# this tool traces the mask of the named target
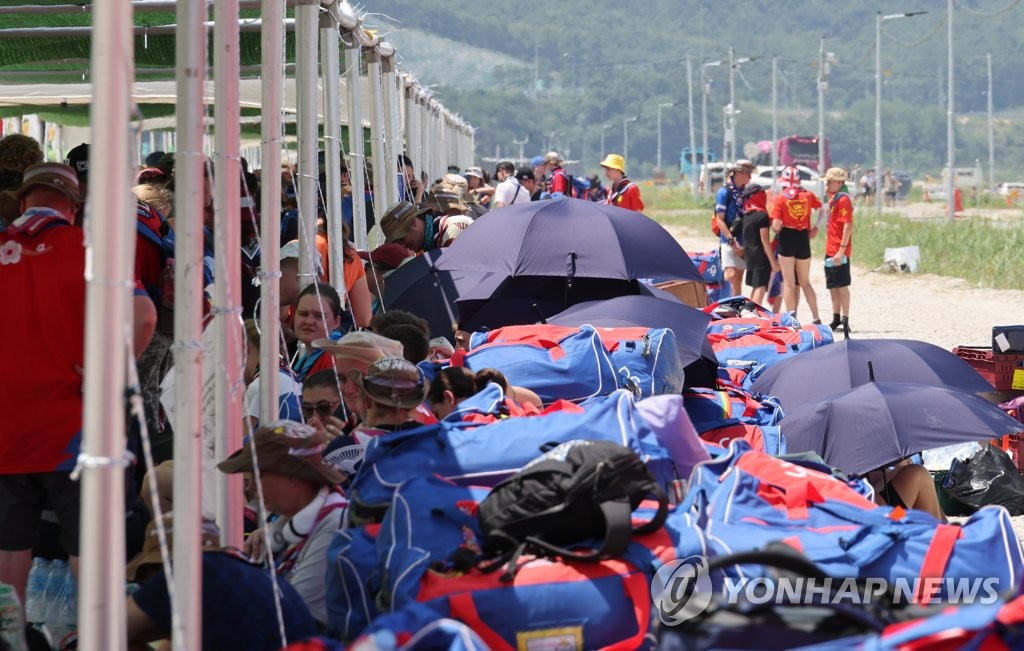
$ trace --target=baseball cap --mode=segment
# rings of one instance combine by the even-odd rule
[[[87,182],[89,170],[89,143],[82,143],[69,151],[65,160],[66,164],[73,168],[78,178],[79,182]]]
[[[531,166],[536,167],[540,165],[545,164],[546,160],[544,156],[540,155],[531,158]]]
[[[371,251],[358,251],[359,257],[366,261],[371,261],[379,267],[386,267],[390,270],[396,269],[407,259],[416,254],[400,243],[395,242],[382,245]]]
[[[520,181],[527,180],[535,180],[535,175],[532,169],[528,168],[520,168],[515,175],[516,179]]]

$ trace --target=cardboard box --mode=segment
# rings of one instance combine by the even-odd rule
[[[992,330],[992,348],[994,353],[999,354],[1015,354],[1024,353],[1024,325],[1015,325],[1013,326],[995,326]]]
[[[685,281],[673,280],[657,283],[655,286],[670,293],[687,305],[699,309],[703,308],[709,304],[707,291],[704,283],[696,281]]]

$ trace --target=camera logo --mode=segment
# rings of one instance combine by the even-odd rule
[[[651,587],[652,600],[663,623],[670,626],[676,625],[693,618],[704,612],[710,604],[713,590],[709,574],[707,558],[701,556],[691,556],[681,560],[673,560],[665,564],[656,572]]]

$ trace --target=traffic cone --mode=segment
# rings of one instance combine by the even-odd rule
[[[963,211],[962,193],[960,188],[955,188],[953,193],[954,203],[954,213],[958,213]]]

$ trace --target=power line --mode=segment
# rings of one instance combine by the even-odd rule
[[[1006,7],[994,12],[985,12],[968,7],[963,4],[961,0],[955,1],[955,6],[971,14],[986,17],[994,17],[1000,15],[1009,11],[1021,3],[1022,0],[1016,0]]]

